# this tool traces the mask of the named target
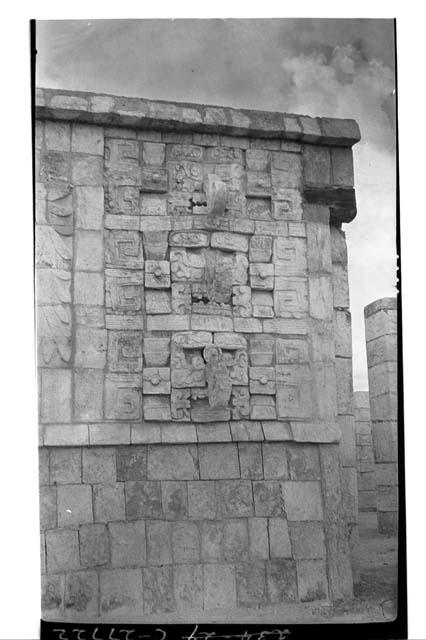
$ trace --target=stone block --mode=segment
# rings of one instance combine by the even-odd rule
[[[324,185],[329,185],[331,182],[331,159],[330,148],[325,146],[305,144],[303,154],[304,162],[304,179],[305,183]]]
[[[47,573],[55,573],[69,571],[74,571],[80,569],[80,562],[78,536],[78,532],[73,530],[55,529],[46,532],[46,551]]]
[[[374,422],[372,428],[372,434],[374,446],[375,462],[397,462],[397,422],[387,421],[389,422]]]
[[[212,481],[190,481],[188,484],[188,515],[190,518],[201,519],[216,519],[216,500],[215,483]]]
[[[361,490],[361,486],[358,486],[359,491],[358,494],[358,506],[359,512],[377,512],[377,491],[375,490],[371,491],[367,490]]]
[[[320,471],[320,465],[318,452],[318,448],[314,445],[300,445],[291,443],[287,447],[287,453],[290,478],[293,480],[319,480],[321,476]]]
[[[332,183],[335,185],[353,187],[354,185],[353,158],[353,154],[351,149],[336,147],[331,147],[331,154],[332,176]]]
[[[41,577],[41,599],[42,615],[44,619],[49,620],[61,619],[64,614],[64,575],[45,575]]]
[[[247,333],[262,333],[262,321],[256,318],[252,318],[236,317],[234,320],[234,329],[236,332]]]
[[[103,249],[103,233],[100,231],[77,229],[75,233],[74,251],[75,255],[75,269],[78,271],[89,271],[98,272],[103,269],[104,252]]]
[[[39,489],[40,511],[40,527],[42,530],[47,529],[52,529],[56,527],[57,518],[56,507],[56,487],[46,486],[41,486]]]
[[[371,418],[372,422],[381,421],[396,421],[398,416],[398,396],[393,393],[387,393],[380,396],[370,398]]]
[[[190,326],[190,316],[188,315],[171,314],[165,315],[159,315],[152,316],[147,316],[147,331],[174,331],[189,330]]]
[[[398,511],[384,512],[380,511],[377,514],[378,529],[379,533],[386,535],[395,536],[398,534]]]
[[[172,417],[171,415],[170,402],[169,396],[153,395],[145,395],[144,402],[144,418],[148,421],[170,421]]]
[[[212,248],[219,249],[223,251],[229,251],[248,252],[248,240],[247,236],[241,234],[224,232],[212,232],[210,243]]]
[[[144,269],[144,261],[142,247],[142,236],[138,231],[117,229],[113,229],[105,232],[105,266],[108,268],[133,269]]]
[[[41,422],[71,422],[71,371],[58,369],[46,369],[41,371]],[[58,403],[58,398],[62,399]]]
[[[325,564],[323,560],[300,560],[296,562],[299,598],[301,602],[311,602],[326,599],[328,595],[327,578]]]
[[[144,518],[163,518],[161,495],[161,490],[160,483],[156,481],[128,481],[125,486],[126,506],[126,515],[128,520],[136,520]]]
[[[79,532],[81,565],[85,567],[92,567],[101,566],[109,563],[110,556],[109,547],[109,540],[107,532],[106,525],[102,524],[89,524],[81,526]]]
[[[111,561],[112,567],[146,566],[146,542],[145,521],[136,521],[134,522],[113,522],[108,525],[109,530],[111,554]]]
[[[337,365],[330,363],[314,363],[311,365],[312,379],[313,414],[318,420],[329,422],[335,422],[337,414],[337,390],[336,371]],[[344,379],[340,384],[342,397],[341,403],[342,407],[344,398],[348,403],[351,399],[344,385],[349,386],[349,379]],[[344,413],[351,413],[350,408]],[[343,369],[347,366],[343,364]],[[351,361],[349,363],[351,367]]]
[[[348,358],[352,358],[352,341],[351,318],[350,312],[345,310],[334,310],[334,323],[335,345],[335,355],[339,357]]]
[[[273,517],[268,519],[269,542],[270,548],[270,558],[292,558],[292,551],[287,520],[280,518]]]
[[[90,619],[95,619],[98,615],[98,593],[99,589],[98,580],[98,574],[94,571],[80,571],[66,575],[65,580],[65,598],[64,602],[65,610],[65,620],[75,621],[80,616]]]
[[[261,262],[257,263],[251,262],[249,266],[250,278],[250,285],[252,289],[268,290],[272,290],[274,287],[274,265],[271,263],[265,263]]]
[[[275,276],[274,301],[274,307],[275,315],[281,318],[293,318],[297,319],[304,318],[307,314],[309,308],[308,291],[308,282],[305,278],[295,277]],[[293,333],[293,331],[285,331],[285,321],[273,320],[268,321],[264,321],[264,332],[289,333]]]
[[[270,480],[274,479],[279,480],[284,479],[288,479],[289,477],[287,458],[287,452],[286,454],[287,445],[278,442],[276,443],[263,443],[262,448],[263,462],[264,476],[265,480]]]
[[[90,485],[58,485],[57,490],[58,527],[75,526],[81,524],[93,522],[92,497],[92,491]]]
[[[224,480],[216,483],[216,495],[218,512],[221,517],[244,517],[253,515],[253,502],[251,482],[248,480]]]
[[[269,600],[271,604],[277,604],[285,602],[293,602],[297,600],[297,581],[295,561],[286,559],[280,559],[271,561],[266,563],[267,586],[268,588]]]
[[[147,447],[133,445],[126,447],[118,447],[116,450],[116,457],[117,479],[119,481],[145,480],[147,477]]]
[[[43,427],[43,442],[45,446],[80,446],[89,444],[88,424],[73,424],[71,429],[71,424],[50,424]]]
[[[155,367],[153,368],[147,367],[143,369],[143,393],[146,395],[153,394],[168,395],[171,389],[170,384],[170,369],[166,367]]]
[[[355,431],[355,422],[353,416],[346,415],[348,416],[339,416],[338,421],[341,428],[341,441],[339,446],[340,450],[342,466],[354,466],[356,458]]]
[[[94,230],[102,231],[103,227],[104,205],[104,193],[102,187],[93,187],[87,186],[85,187],[74,187],[75,209],[75,221],[77,229]]]
[[[74,372],[74,383],[75,387],[74,394],[74,419],[80,421],[97,421],[102,420],[103,414],[103,371],[95,369],[76,369]]]
[[[90,327],[101,328],[105,328],[105,316],[103,307],[75,305],[74,308],[75,317],[75,321],[76,325],[86,326]]]
[[[259,236],[255,235],[250,238],[249,252],[249,256],[250,262],[269,262],[272,256],[272,238],[267,236]]]
[[[249,551],[250,559],[265,560],[269,559],[269,547],[268,526],[268,522],[267,518],[256,517],[248,518]]]
[[[252,420],[275,420],[276,416],[276,406],[274,397],[266,395],[251,395],[250,400],[250,416]],[[272,434],[270,428],[267,434],[264,430],[265,439],[268,439],[268,436]]]
[[[186,518],[188,513],[187,483],[183,481],[163,481],[161,484],[161,488],[163,511],[165,518],[169,520],[181,520]]]
[[[74,156],[72,162],[72,181],[74,185],[81,186],[102,186],[103,182],[103,159],[95,156]]]
[[[368,366],[371,367],[386,362],[397,362],[397,333],[380,336],[367,342],[367,358]]]
[[[265,605],[267,601],[266,572],[265,565],[263,562],[240,563],[237,564],[235,569],[236,581],[237,605],[243,607],[260,607]]]
[[[157,166],[157,167],[163,164],[165,160],[165,155],[166,145],[164,144],[153,142],[143,142],[142,149],[142,159],[144,164]]]
[[[200,523],[201,545],[201,557],[203,562],[218,562],[223,560],[223,520],[217,521],[213,520],[209,521],[205,520]]]
[[[235,441],[260,441],[264,440],[264,437],[261,424],[260,422],[252,421],[246,420],[248,421],[232,421],[230,425],[232,440]]]
[[[103,306],[104,302],[104,282],[103,275],[99,273],[81,272],[76,272],[74,276],[74,304],[80,304],[90,306]]]
[[[161,443],[161,430],[159,424],[149,424],[146,423],[142,424],[135,424],[131,425],[131,444],[144,444]]]
[[[232,562],[236,562],[247,561],[249,556],[248,551],[249,547],[248,542],[248,534],[247,519],[236,519],[234,520],[226,520],[223,524],[223,551],[225,560]]]
[[[172,523],[161,521],[146,521],[147,551],[148,565],[152,566],[159,565],[172,564]]]
[[[103,369],[106,363],[107,339],[107,330],[83,326],[76,328],[74,365],[77,367],[95,369]]]
[[[125,519],[124,483],[115,483],[113,484],[107,484],[95,485],[93,488],[94,512],[94,518],[96,522],[108,522],[121,520]]]
[[[397,511],[398,509],[398,486],[385,486],[379,485],[377,489],[377,508],[378,512],[384,512]]]
[[[188,521],[186,522],[177,522],[172,525],[172,536],[173,558],[174,563],[181,564],[199,562],[200,558],[200,538],[197,523]]]
[[[226,479],[239,478],[240,476],[237,445],[233,443],[228,443],[224,444],[199,444],[199,454],[200,476],[203,479]]]
[[[153,445],[148,448],[148,478],[154,480],[191,480],[198,479],[199,475],[198,467],[197,450],[196,445],[167,445],[157,446]]]
[[[115,482],[117,473],[116,468],[115,449],[108,447],[98,447],[94,448],[87,448],[83,449],[82,461],[83,463],[83,483],[90,483]]]
[[[46,149],[50,151],[60,151],[69,152],[71,143],[71,126],[67,123],[48,120],[44,124],[45,133],[44,134]]]
[[[333,263],[332,280],[333,302],[335,308],[348,309],[350,305],[349,302],[349,290],[347,266],[342,264]]]
[[[108,420],[122,420],[139,421],[142,417],[142,396],[141,392],[142,382],[142,375],[134,373],[109,373],[105,375],[105,418]]]
[[[173,589],[173,571],[172,567],[153,567],[155,568],[143,569],[144,601],[144,612],[146,615],[158,613],[165,613],[174,611],[176,607]]]
[[[293,553],[293,557],[297,560],[317,559],[326,557],[325,543],[324,536],[324,532],[322,523],[316,522],[294,522],[289,524],[290,535]]]
[[[231,436],[230,427],[228,422],[224,422],[222,423],[202,424],[197,426],[196,430],[197,434],[197,438],[198,442],[203,443],[207,443],[211,442],[215,443],[220,442],[229,442],[232,440]]]
[[[280,482],[272,480],[264,481],[253,481],[253,487],[254,507],[256,516],[280,516],[284,515],[284,503],[281,491]]]
[[[187,612],[188,610],[201,611],[203,608],[203,566],[199,564],[195,565],[181,565],[174,567],[174,587],[175,599],[177,610]]]
[[[242,478],[259,479],[263,479],[262,447],[260,443],[239,443],[238,447],[241,475]]]
[[[190,321],[192,330],[201,331],[206,331],[229,332],[233,330],[233,323],[231,318],[220,316],[206,315],[192,314]],[[177,317],[183,317],[182,315]]]
[[[377,481],[377,485],[383,485],[398,486],[398,465],[395,463],[385,463],[383,464],[377,464],[375,467],[375,476]]]
[[[233,567],[229,565],[209,564],[203,566],[204,574],[204,609],[209,610],[219,608],[226,609],[230,609],[236,606],[236,594],[235,573]]]
[[[104,136],[102,127],[84,124],[76,123],[72,127],[72,142],[71,146],[72,152],[86,153],[92,155],[98,155],[103,156],[104,150]]]
[[[142,615],[143,609],[142,573],[140,569],[113,569],[109,570],[101,571],[99,575],[100,585],[100,612],[102,616],[106,616],[111,615],[124,617]]]
[[[45,485],[49,484],[50,478],[50,449],[43,447],[38,447],[39,479],[39,485]]]
[[[82,454],[80,448],[56,448],[50,450],[50,482],[56,484],[73,484],[81,482],[82,466],[81,462]]]
[[[300,481],[286,481],[282,483],[282,491],[284,499],[286,513],[289,521],[322,520],[323,516],[321,492],[320,483],[312,481],[298,482]]]
[[[309,279],[309,308],[310,316],[315,319],[328,320],[332,318],[333,314],[333,292],[331,278],[328,276],[320,275],[322,276],[311,276]]]

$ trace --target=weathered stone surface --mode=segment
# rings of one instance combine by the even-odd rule
[[[225,560],[231,562],[235,562],[248,560],[248,534],[247,521],[244,519],[237,519],[235,520],[226,520],[223,525],[223,551]]]
[[[71,484],[81,482],[82,472],[82,453],[80,448],[67,448],[63,449],[57,448],[50,451],[50,482],[56,484]]]
[[[295,564],[293,560],[287,560],[279,559],[266,563],[267,582],[270,604],[278,604],[284,602],[292,602],[297,600],[297,581]]]
[[[270,554],[270,558],[292,558],[292,549],[290,541],[289,530],[287,521],[283,518],[269,518],[268,523]]]
[[[93,489],[94,513],[94,518],[96,522],[108,522],[121,520],[125,520],[125,510],[124,487],[123,483],[115,483],[113,484],[109,484],[95,485]]]
[[[320,483],[311,481],[302,482],[296,481],[282,482],[282,490],[285,506],[285,510],[289,521],[318,520],[323,520],[323,514]]]
[[[262,449],[260,443],[239,443],[238,447],[240,464],[241,478],[259,479],[263,479],[263,472]]]
[[[115,452],[113,448],[104,448],[98,447],[96,448],[87,448],[83,449],[83,482],[88,483],[115,482],[116,478],[116,465]]]
[[[47,573],[55,573],[76,570],[80,568],[79,546],[78,539],[78,532],[73,530],[60,529],[52,530],[46,532],[46,549]]]
[[[276,480],[288,479],[289,475],[287,459],[287,445],[280,443],[263,443],[262,447],[263,467],[265,480],[278,479]]]
[[[200,543],[198,527],[197,523],[188,521],[186,522],[177,522],[172,525],[172,536],[173,558],[174,563],[180,564],[190,562],[198,562],[200,558]]]
[[[201,479],[212,479],[235,478],[240,478],[237,444],[207,444],[199,446],[199,453],[200,475]]]
[[[157,480],[193,480],[199,477],[197,454],[196,446],[190,445],[181,445],[177,446],[167,445],[160,446],[150,446],[148,450],[148,479]]]
[[[65,584],[65,595],[64,602],[66,619],[74,620],[79,616],[86,616],[94,620],[98,615],[98,574],[94,571],[81,571],[66,575]]]
[[[164,613],[174,611],[176,607],[173,590],[173,575],[171,567],[153,567],[155,568],[143,569],[144,603],[144,614],[159,613]]]
[[[108,525],[109,531],[111,550],[111,563],[113,567],[146,566],[146,544],[145,521],[136,521],[134,522],[113,522]]]
[[[74,371],[74,419],[77,421],[98,421],[102,419],[103,415],[103,371],[96,369],[82,369]]]
[[[257,481],[253,482],[253,491],[255,515],[258,516],[284,516],[284,503],[280,483],[277,481],[270,480],[266,481]]]
[[[71,418],[71,372],[67,370],[55,369],[46,369],[41,372],[41,405],[40,409],[42,422],[69,422]],[[61,397],[61,402],[56,401]]]
[[[253,500],[251,482],[247,480],[228,480],[226,481],[220,481],[216,483],[216,494],[218,514],[222,517],[241,517],[253,515]]]
[[[125,491],[126,499],[126,515],[128,520],[137,520],[143,518],[161,518],[163,514],[162,512],[161,491],[160,483],[155,481],[131,481],[126,483]]]
[[[218,608],[230,608],[236,606],[236,593],[235,574],[231,565],[208,564],[203,566],[204,572],[204,608],[208,610]]]
[[[64,575],[46,575],[41,577],[41,605],[46,619],[51,620],[58,619],[64,615],[64,611],[63,607],[64,603]]]
[[[293,553],[293,557],[297,560],[304,559],[308,559],[325,558],[325,547],[323,525],[317,522],[294,522],[289,524],[289,528]]]
[[[188,512],[187,483],[182,481],[163,481],[161,484],[161,489],[164,518],[171,520],[181,520],[186,518]]]
[[[212,481],[196,481],[194,482],[188,482],[188,514],[190,518],[201,519],[216,519],[216,504],[215,483]]]
[[[92,491],[90,485],[59,485],[57,489],[58,523],[58,527],[71,526],[93,522],[92,497]]]
[[[56,487],[42,486],[41,485],[39,494],[40,504],[40,529],[52,529],[56,527],[57,518],[56,511]]]
[[[100,587],[100,611],[102,615],[112,615],[123,616],[142,615],[143,608],[142,574],[140,569],[114,569],[110,570],[101,571],[99,575]]]
[[[287,447],[287,455],[290,477],[293,480],[300,480],[304,481],[309,480],[319,480],[321,472],[320,468],[318,448],[313,445],[303,445],[289,444]]]
[[[326,599],[328,594],[327,583],[327,579],[324,562],[321,560],[300,560],[296,563],[297,571],[298,590],[300,602],[310,602],[318,600]]]
[[[101,566],[109,563],[109,539],[107,533],[106,525],[102,524],[89,524],[81,526],[79,532],[81,565],[85,567],[92,567]]]
[[[202,610],[203,606],[203,566],[199,564],[194,565],[179,565],[174,568],[174,591],[177,610],[181,610],[186,612],[189,610]]]
[[[237,603],[239,606],[252,607],[258,607],[266,604],[267,599],[266,580],[266,572],[264,563],[240,563],[236,565],[236,581]]]
[[[172,551],[172,525],[168,522],[157,520],[159,521],[150,521],[146,522],[147,550],[148,565],[157,565],[172,564],[173,560]]]

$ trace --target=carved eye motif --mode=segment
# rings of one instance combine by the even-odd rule
[[[259,380],[259,382],[263,385],[267,384],[268,382],[268,378],[265,376],[261,376]]]
[[[154,270],[154,274],[156,278],[160,278],[162,275],[162,270],[160,266],[157,266]]]
[[[151,383],[152,385],[157,386],[160,382],[160,376],[158,374],[154,374],[151,379]]]

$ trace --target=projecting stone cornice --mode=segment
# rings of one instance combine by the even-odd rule
[[[35,108],[36,118],[84,122],[93,124],[167,131],[196,132],[200,133],[288,140],[342,147],[351,147],[361,139],[358,124],[353,119],[315,118],[303,115],[186,103],[150,100],[132,97],[125,97],[96,93],[47,89],[36,89]]]

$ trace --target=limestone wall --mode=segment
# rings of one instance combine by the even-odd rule
[[[350,121],[41,90],[36,104],[36,238],[43,574],[43,609],[45,618],[135,617],[303,602],[351,596],[350,544],[356,535],[357,491],[346,245],[341,225],[356,216],[351,147],[360,137],[356,123]]]
[[[397,407],[397,315],[396,298],[383,298],[368,305],[364,308],[367,348],[367,356],[373,443],[376,464],[378,527],[381,533],[396,534],[398,521],[398,484],[397,451],[398,418]]]

